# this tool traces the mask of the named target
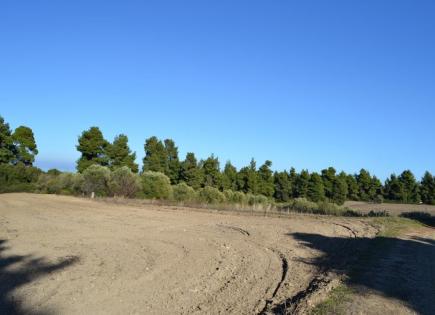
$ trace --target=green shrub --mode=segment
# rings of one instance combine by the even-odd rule
[[[209,204],[218,204],[226,202],[225,195],[217,189],[216,188],[207,186],[208,187],[201,188],[198,193],[200,201]]]
[[[266,205],[270,204],[270,203],[269,199],[265,196],[264,195],[260,195],[246,194],[247,198],[248,204],[252,206],[255,205]]]
[[[294,210],[301,212],[313,213],[318,210],[318,206],[317,203],[306,200],[308,199],[302,198],[297,198],[292,201],[289,206]]]
[[[2,164],[0,166],[0,192],[18,192],[22,191],[29,192],[36,190],[36,183],[41,172],[38,168],[27,166],[21,163],[16,164],[18,165]]]
[[[142,185],[142,192],[146,198],[157,199],[169,199],[172,194],[172,188],[170,183],[170,179],[163,173],[150,171],[146,171],[141,175]]]
[[[109,184],[111,172],[107,167],[102,166],[94,164],[87,168],[83,173],[83,180],[82,189],[84,193],[89,194],[93,192],[98,196],[105,196],[109,195]]]
[[[342,214],[343,210],[341,207],[333,203],[325,202],[327,201],[322,201],[317,203],[318,207],[317,211],[313,212],[319,214],[335,215],[337,216]]]
[[[242,192],[235,191],[231,190],[226,190],[223,192],[227,202],[233,204],[237,204],[242,205],[247,204],[247,199],[246,195]]]
[[[109,188],[112,195],[116,196],[120,196],[128,198],[134,198],[141,189],[142,188],[140,179],[138,175],[133,173],[127,166],[123,166],[114,170],[111,174],[109,184]]]
[[[185,183],[181,183],[174,186],[173,187],[173,196],[172,196],[175,201],[181,202],[194,201],[196,197],[196,193],[194,189],[186,184]]]

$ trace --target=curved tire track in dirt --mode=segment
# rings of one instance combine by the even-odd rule
[[[263,314],[276,313],[283,305],[291,303],[295,311],[304,309],[300,305],[330,276],[307,262],[322,255],[320,251],[311,249],[292,237],[292,233],[316,233],[328,236],[354,237],[352,230],[357,234],[366,233],[367,225],[359,220],[329,219],[295,215],[288,219],[202,212],[188,209],[149,205],[145,206],[123,205],[62,196],[22,194],[0,195],[0,238],[7,243],[8,248],[1,252],[0,260],[11,256],[33,254],[55,262],[61,257],[74,256],[79,258],[79,262],[65,269],[43,277],[19,287],[6,284],[10,300],[19,299],[37,313],[47,309],[55,313],[70,314],[84,313],[105,314],[145,313],[150,314]],[[348,250],[336,248],[339,253]]]

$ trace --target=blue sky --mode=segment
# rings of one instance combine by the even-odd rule
[[[142,159],[144,139],[153,135],[173,138],[179,146],[181,157],[191,150],[203,159],[213,152],[224,162],[229,159],[238,167],[248,164],[252,156],[261,164],[266,159],[272,160],[274,169],[303,168],[316,171],[331,165],[340,170],[355,172],[364,167],[382,178],[409,168],[419,177],[426,169],[435,174],[435,3],[431,0],[409,1],[394,0],[342,1],[107,1],[4,1],[0,2],[0,113],[14,128],[23,123],[34,129],[40,152],[36,163],[43,168],[55,167],[72,170],[79,155],[75,148],[79,133],[93,125],[99,126],[110,141],[118,133],[128,134],[133,151]]]

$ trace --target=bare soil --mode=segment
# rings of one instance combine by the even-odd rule
[[[362,240],[370,241],[378,231],[368,219],[292,215],[287,218],[276,218],[242,215],[212,211],[207,212],[177,207],[146,205],[125,205],[64,196],[25,194],[0,194],[0,314],[268,314],[306,314],[343,277],[348,265],[353,263],[360,246],[354,246]],[[416,309],[403,307],[402,311],[411,313]],[[431,266],[425,262],[425,270]],[[419,254],[423,260],[424,251]]]

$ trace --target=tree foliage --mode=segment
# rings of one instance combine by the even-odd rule
[[[97,127],[92,127],[88,130],[84,131],[81,135],[78,140],[77,150],[81,153],[81,156],[77,162],[77,170],[81,173],[85,171],[89,167],[92,165],[109,166],[109,159],[106,150],[110,143],[103,137],[101,130]]]
[[[107,146],[107,156],[109,160],[109,165],[112,170],[123,167],[127,167],[134,173],[138,173],[138,166],[135,162],[136,158],[136,153],[132,152],[129,147],[128,142],[128,136],[121,134],[116,136],[112,144]]]

